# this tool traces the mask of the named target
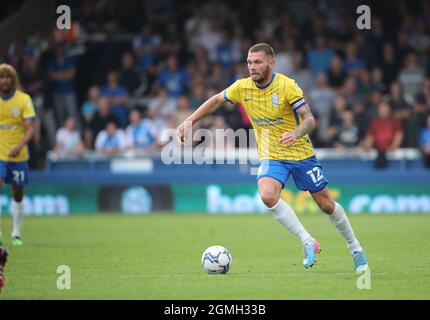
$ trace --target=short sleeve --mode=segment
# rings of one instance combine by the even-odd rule
[[[302,107],[302,106],[306,105],[306,102],[303,95],[303,91],[302,90],[294,80],[287,80],[286,87],[286,100],[287,102],[295,111]]]
[[[23,117],[25,120],[35,118],[36,116],[32,100],[30,96],[26,95],[23,100],[23,114],[22,112]]]
[[[239,85],[239,81],[236,81],[230,86],[226,89],[224,91],[224,99],[229,102],[233,104],[236,104],[240,102]]]

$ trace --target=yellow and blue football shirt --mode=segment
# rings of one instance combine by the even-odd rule
[[[300,117],[296,111],[306,104],[303,96],[303,92],[294,80],[278,73],[273,73],[270,83],[262,87],[257,86],[250,77],[238,80],[224,91],[224,99],[234,104],[240,103],[244,108],[253,126],[256,137],[258,148],[258,156],[260,160],[284,160],[297,161],[309,158],[316,155],[308,135],[306,135],[298,139],[294,145],[289,147],[279,143],[279,139],[284,132],[291,132],[297,128],[301,121]]]
[[[24,138],[25,132],[25,121],[35,117],[35,113],[31,97],[25,93],[17,89],[10,98],[6,99],[0,98],[0,161],[11,162],[20,162],[28,160],[28,152],[27,147],[22,148],[21,152],[15,157],[11,158],[9,155],[10,151]]]

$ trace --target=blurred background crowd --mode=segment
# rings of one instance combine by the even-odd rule
[[[426,165],[430,167],[430,1],[368,1],[372,9],[371,30],[358,30],[356,8],[367,1],[229,1],[117,0],[83,1],[61,1],[71,6],[73,24],[70,32],[58,31],[54,26],[47,32],[38,23],[24,26],[13,40],[0,42],[0,62],[9,62],[17,68],[24,90],[32,96],[38,116],[36,133],[30,145],[33,168],[43,168],[47,151],[52,150],[63,156],[82,156],[88,149],[111,155],[133,148],[149,153],[159,151],[163,144],[163,129],[175,128],[207,98],[227,87],[238,78],[247,77],[246,56],[250,45],[265,41],[274,47],[276,54],[276,71],[296,80],[305,93],[305,97],[317,120],[317,128],[311,136],[315,147],[377,149],[379,166],[384,166],[385,153],[401,148],[420,148]],[[201,126],[212,130],[226,128],[251,128],[242,106],[227,104],[215,114],[202,122]]]

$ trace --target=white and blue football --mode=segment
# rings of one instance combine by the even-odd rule
[[[231,266],[232,262],[232,257],[229,251],[225,248],[219,245],[215,245],[208,248],[203,252],[201,260],[202,266],[205,271],[210,274],[226,274],[229,270]]]

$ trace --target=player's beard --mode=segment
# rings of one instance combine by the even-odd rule
[[[260,75],[256,78],[251,79],[257,84],[260,85],[263,83],[264,83],[268,76],[269,72],[269,66],[263,71],[262,71]]]

